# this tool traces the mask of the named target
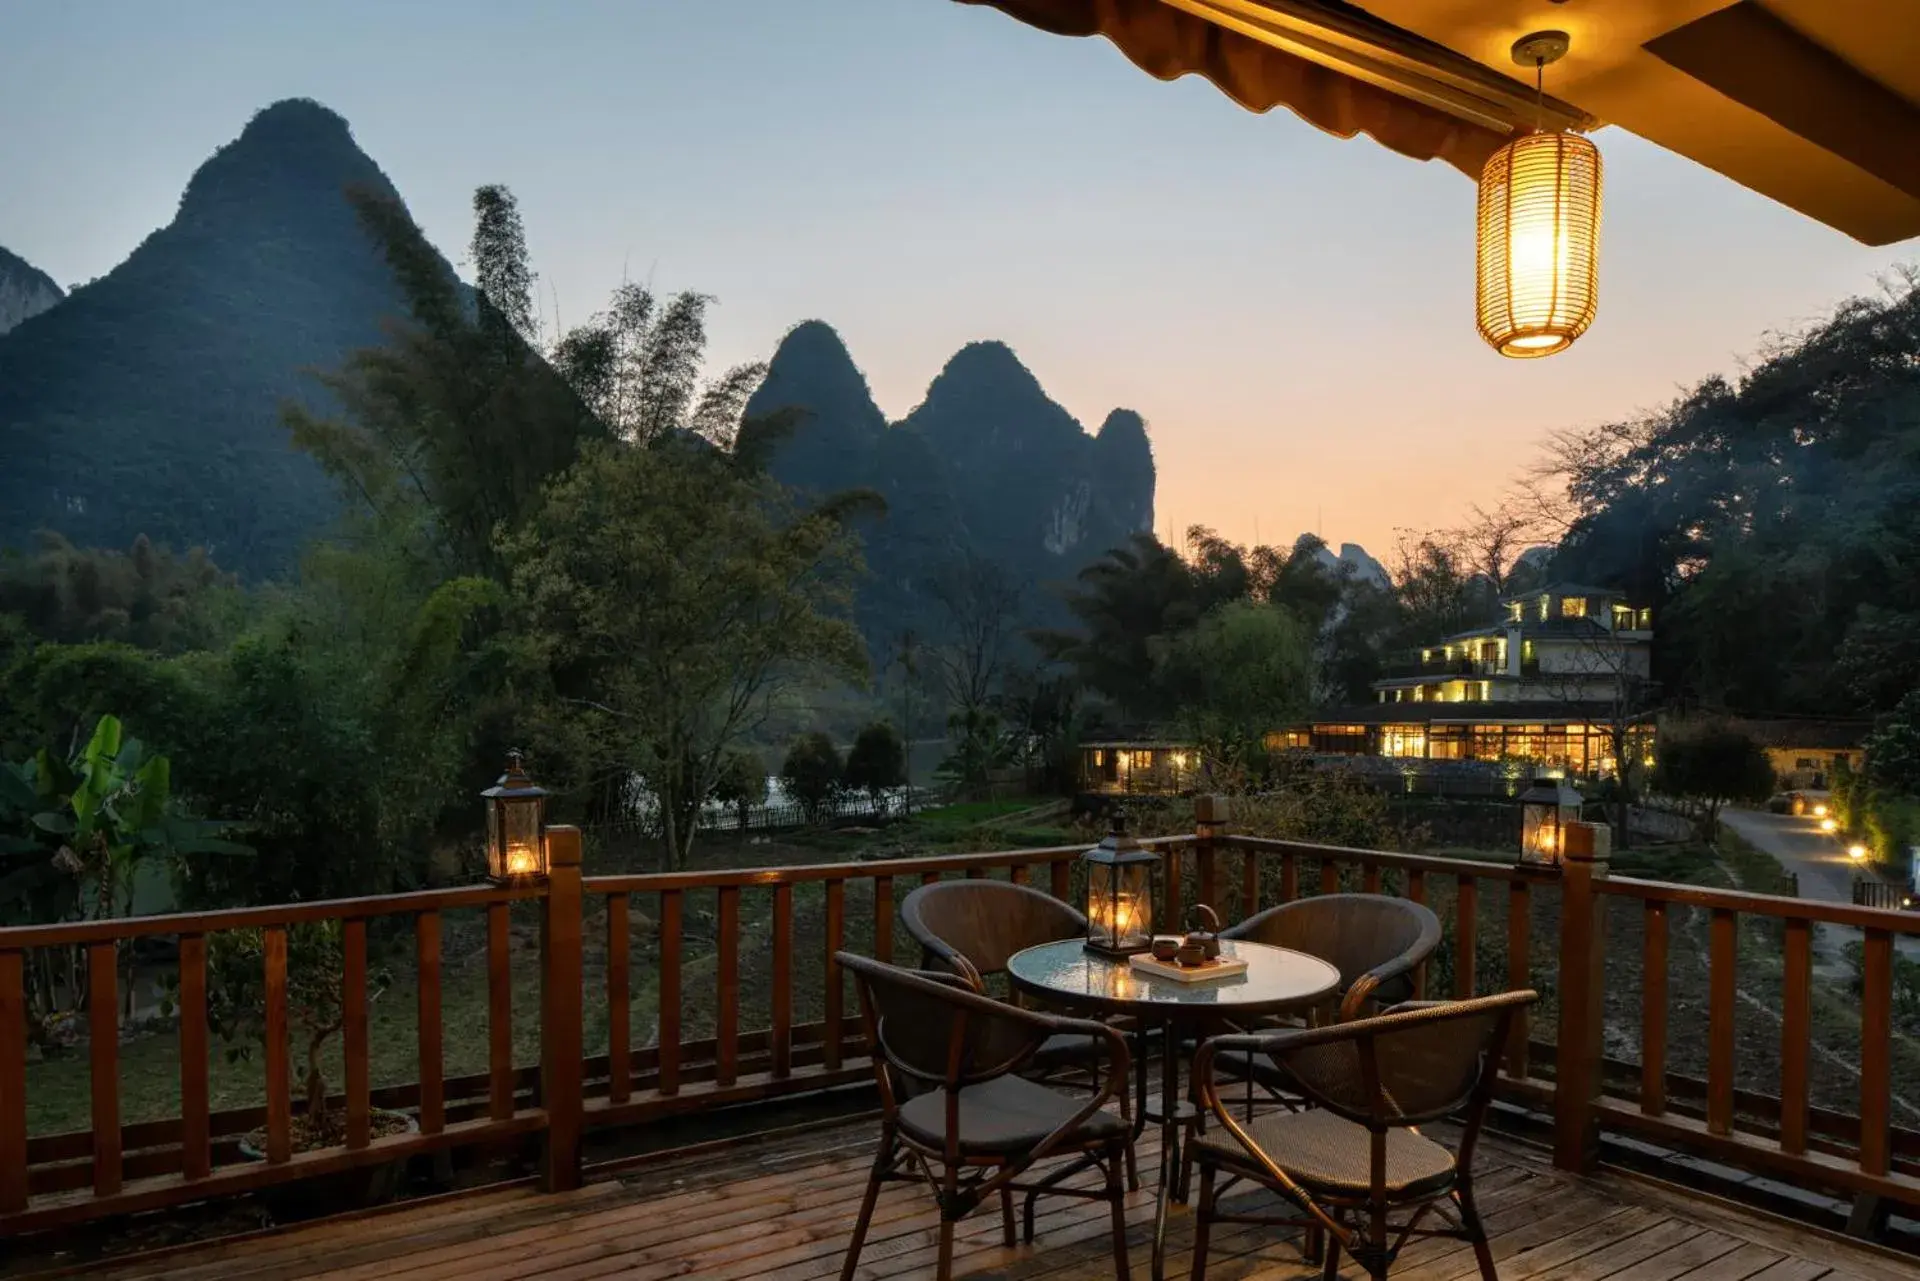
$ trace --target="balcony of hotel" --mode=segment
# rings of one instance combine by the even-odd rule
[[[827,1277],[839,1274],[878,1135],[874,1074],[853,988],[832,958],[840,950],[921,964],[896,907],[909,889],[944,879],[1003,879],[1084,903],[1083,850],[1069,847],[813,865],[589,877],[560,853],[546,880],[208,913],[0,929],[0,1277],[349,1278]],[[1607,875],[1604,860],[1545,867],[1298,844],[1237,835],[1203,804],[1194,833],[1147,842],[1161,855],[1155,919],[1178,922],[1200,901],[1234,921],[1274,904],[1342,890],[1425,902],[1446,925],[1413,990],[1429,999],[1534,987],[1544,996],[1501,1045],[1493,1126],[1472,1167],[1493,1258],[1506,1281],[1891,1281],[1916,1275],[1907,1215],[1920,1205],[1920,1133],[1910,1104],[1920,1058],[1895,1021],[1896,961],[1920,934],[1920,915]],[[335,1144],[298,1152],[288,1035],[287,933],[310,921],[339,922],[344,957]],[[1043,1198],[1032,1242],[1015,1241],[992,1204],[959,1222],[953,1275],[1061,1280],[1115,1276],[1106,1205]],[[208,943],[236,930],[260,930],[268,1033],[263,1058],[235,1067],[221,1057],[209,1024]],[[924,1181],[884,1189],[856,1278],[933,1277],[939,1216]],[[48,958],[86,958],[89,1038],[66,1052],[64,1079],[29,1041],[29,988]],[[1297,1237],[1269,1227],[1222,1225],[1214,1229],[1207,1276],[1288,1278],[1316,1276]],[[122,975],[150,986],[156,966],[175,974],[173,1010],[142,1044],[121,1038]],[[1149,1128],[1135,1147],[1140,1183],[1124,1206],[1135,1276],[1149,1276],[1157,1141]],[[1408,1245],[1391,1276],[1436,1281],[1478,1274],[1470,1248],[1435,1238]],[[1176,1203],[1168,1221],[1163,1275],[1188,1275],[1194,1215]],[[372,1207],[362,1201],[373,1171],[392,1172],[401,1196]],[[1268,1193],[1235,1189],[1225,1211],[1269,1205]],[[1858,942],[1858,977],[1834,974],[1845,942]],[[66,1130],[42,1121],[70,1101],[83,1122]]]

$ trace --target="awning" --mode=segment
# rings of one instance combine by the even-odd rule
[[[1438,159],[1476,179],[1488,157],[1535,117],[1534,91],[1429,42],[1374,21],[1346,5],[1304,4],[1288,12],[1226,0],[959,0],[997,8],[1034,27],[1065,36],[1104,36],[1135,64],[1163,81],[1199,74],[1245,108],[1262,113],[1283,105],[1309,123],[1344,139],[1363,133],[1386,147],[1419,160]],[[1549,97],[1546,118],[1554,126],[1583,127],[1595,122]]]
[[[1342,138],[1364,133],[1400,154],[1445,162],[1474,178],[1491,152],[1536,121],[1534,89],[1510,60],[1513,41],[1544,25],[1566,28],[1572,51],[1548,72],[1542,124],[1585,131],[1607,122],[1639,135],[1869,244],[1886,244],[1920,234],[1920,0],[1614,0],[1556,8],[1531,0],[1082,0],[959,0],[994,7],[1034,27],[1065,36],[1104,35],[1134,63],[1162,80],[1200,74],[1241,105],[1260,113],[1279,106]]]

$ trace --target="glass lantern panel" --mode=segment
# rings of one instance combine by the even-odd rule
[[[540,837],[540,802],[536,800],[503,802],[499,836],[503,845],[498,866],[501,873],[508,877],[520,877],[536,875],[542,871],[543,853]]]
[[[1523,861],[1549,864],[1558,862],[1561,854],[1560,841],[1561,826],[1559,806],[1551,804],[1530,804],[1523,807],[1524,815],[1522,850]]]
[[[1152,932],[1149,868],[1146,864],[1132,864],[1120,868],[1121,886],[1115,919],[1116,943],[1122,947],[1136,947],[1150,944]]]
[[[1107,863],[1091,862],[1088,866],[1088,896],[1087,915],[1089,922],[1089,941],[1097,945],[1111,946],[1113,942],[1111,925],[1114,915],[1115,873],[1118,869]]]

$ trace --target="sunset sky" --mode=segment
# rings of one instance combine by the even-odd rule
[[[1804,325],[1916,253],[1916,242],[1874,250],[1615,129],[1595,135],[1607,162],[1601,305],[1596,326],[1571,352],[1542,362],[1508,362],[1482,346],[1472,327],[1472,184],[1452,169],[1324,135],[1285,112],[1253,116],[1198,79],[1162,85],[1101,41],[1054,38],[992,11],[935,0],[603,0],[599,3],[366,0],[297,4],[0,1],[0,243],[69,285],[106,273],[169,217],[192,169],[270,100],[311,96],[341,112],[449,257],[464,252],[472,187],[502,181],[520,196],[548,318],[582,321],[624,274],[715,294],[714,367],[768,355],[791,324],[815,316],[838,327],[890,417],[905,414],[952,351],[976,337],[1007,340],[1055,398],[1091,427],[1116,405],[1147,417],[1159,466],[1158,528],[1203,521],[1240,540],[1286,541],[1307,528],[1388,555],[1396,528],[1442,526],[1499,495],[1547,430],[1654,406],[1710,372],[1732,372],[1774,332]]]

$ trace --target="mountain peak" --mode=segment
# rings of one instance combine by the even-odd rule
[[[346,188],[363,187],[387,198],[399,198],[387,176],[355,143],[349,124],[341,115],[310,99],[286,99],[262,109],[253,116],[237,138],[219,148],[194,174],[180,200],[180,221],[189,226],[209,222],[283,226],[304,217],[304,207],[318,201],[337,202]]]
[[[929,399],[942,381],[949,379],[974,380],[997,385],[1005,395],[1017,391],[1023,394],[1030,392],[1044,397],[1045,393],[1036,377],[1005,342],[997,340],[976,340],[965,345],[949,359],[929,390]]]
[[[382,321],[407,309],[385,256],[345,194],[354,187],[395,198],[391,182],[356,145],[344,119],[315,102],[297,100],[269,105],[195,171],[171,223],[153,232],[116,268],[0,339],[0,547],[28,545],[37,529],[53,529],[80,545],[127,547],[138,534],[176,547],[207,546],[224,567],[253,576],[275,575],[294,563],[307,536],[339,514],[337,491],[314,460],[294,450],[279,415],[290,399],[321,415],[338,412],[338,402],[305,371],[337,369],[355,350],[384,342]]]
[[[257,111],[242,131],[238,141],[292,140],[304,137],[327,136],[351,142],[351,130],[346,118],[315,100],[304,98],[290,98],[275,102]]]

